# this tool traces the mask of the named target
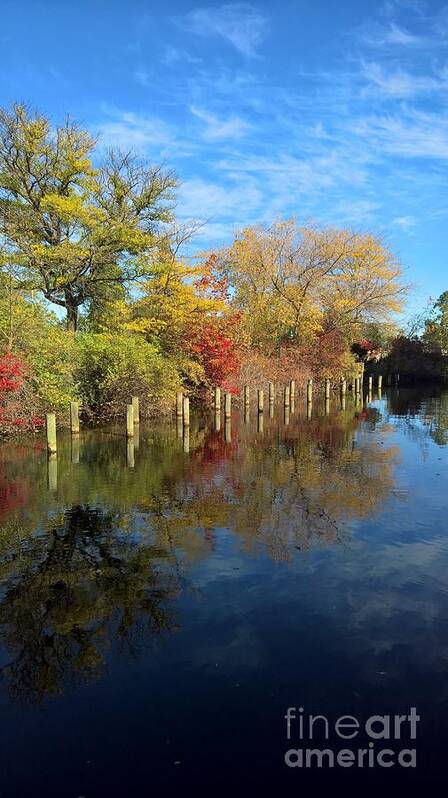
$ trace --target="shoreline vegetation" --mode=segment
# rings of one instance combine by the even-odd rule
[[[0,111],[0,437],[42,429],[46,413],[55,412],[58,426],[68,426],[70,402],[79,402],[83,424],[103,424],[124,418],[131,396],[139,396],[141,419],[173,413],[179,391],[193,402],[210,402],[215,386],[242,400],[243,386],[248,385],[253,395],[271,381],[278,387],[294,380],[298,391],[311,379],[317,385],[349,381],[361,366],[370,375],[400,374],[400,385],[417,380],[445,381],[448,373],[448,291],[403,327],[396,321],[411,287],[405,283],[403,266],[384,240],[372,233],[286,219],[244,228],[225,246],[194,254],[194,238],[203,224],[176,216],[177,176],[164,166],[142,162],[135,154],[101,149],[101,143],[70,120],[55,128],[46,117],[19,104]]]

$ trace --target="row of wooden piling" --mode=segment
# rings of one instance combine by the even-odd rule
[[[126,436],[129,440],[134,437],[136,427],[140,422],[140,415],[139,398],[135,395],[126,407]],[[190,428],[190,399],[181,392],[178,392],[176,398],[176,416],[184,428]],[[48,413],[46,417],[47,447],[50,454],[55,454],[57,450],[56,413]],[[73,400],[70,404],[70,428],[72,435],[78,435],[80,431],[79,412],[79,403]],[[283,387],[283,404],[286,409],[294,405],[296,394],[296,383],[294,379]],[[357,396],[361,394],[363,380],[362,375],[355,375],[349,382],[349,386]],[[232,396],[230,392],[224,392],[224,416],[226,420],[231,419],[232,407]],[[213,404],[215,412],[221,412],[222,400],[221,387],[215,387],[214,392]],[[257,405],[258,413],[263,413],[265,401],[264,390],[260,388],[257,392]],[[275,384],[271,380],[268,384],[268,400],[270,408],[275,404]],[[308,379],[306,389],[307,404],[311,404],[313,400],[313,379]],[[250,403],[250,387],[245,385],[243,391],[243,401],[245,410],[248,410]],[[331,380],[325,379],[325,401],[330,401],[332,389]],[[340,395],[345,398],[347,390],[347,381],[344,377],[340,383]],[[370,374],[368,378],[368,390],[370,394],[373,389],[373,378]],[[381,392],[383,379],[380,374],[377,379],[377,387]]]

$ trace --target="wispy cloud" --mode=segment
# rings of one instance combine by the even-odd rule
[[[422,45],[424,41],[421,36],[415,35],[392,21],[386,26],[376,23],[365,26],[360,36],[362,43],[369,46],[378,48],[391,47],[416,47]]]
[[[234,139],[239,139],[246,135],[249,130],[251,125],[236,115],[232,115],[224,119],[220,119],[214,115],[202,109],[191,105],[190,110],[193,115],[202,121],[205,125],[201,131],[201,135],[205,140],[212,141],[228,141]]]
[[[180,63],[184,63],[192,65],[202,63],[202,59],[191,54],[190,52],[183,48],[171,46],[167,46],[162,57],[162,63],[167,66],[172,66]]]
[[[398,98],[408,98],[423,92],[435,91],[448,87],[447,83],[431,76],[419,75],[414,75],[401,69],[388,72],[379,64],[375,62],[370,62],[362,64],[362,74],[368,81],[376,86],[383,94]]]
[[[399,228],[405,232],[409,232],[416,226],[417,222],[416,218],[412,215],[403,216],[394,218],[391,223],[393,227],[394,226]]]
[[[232,46],[241,54],[247,57],[254,57],[267,32],[267,19],[259,10],[250,4],[242,3],[233,3],[219,6],[200,8],[196,8],[183,17],[183,25],[191,32],[204,37],[214,36],[222,39]]]
[[[353,125],[353,131],[367,140],[380,151],[404,158],[428,158],[440,160],[448,160],[448,117],[433,113],[427,113],[413,110],[401,115],[374,115],[360,120]]]
[[[152,156],[156,154],[163,156],[167,151],[178,145],[175,130],[164,120],[139,114],[134,112],[125,111],[103,104],[102,108],[103,118],[95,127],[100,136],[101,145],[105,147],[115,147],[125,150],[132,150],[138,152],[143,152]]]

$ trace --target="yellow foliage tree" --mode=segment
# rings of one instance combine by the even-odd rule
[[[252,344],[268,346],[284,340],[303,341],[323,331],[338,329],[350,337],[361,322],[386,320],[401,308],[401,301],[407,290],[402,281],[402,268],[397,259],[381,240],[372,235],[353,232],[349,230],[314,226],[299,227],[294,219],[274,223],[268,228],[257,226],[244,229],[230,247],[220,253],[220,266],[229,279],[234,291],[234,303],[242,310]]]

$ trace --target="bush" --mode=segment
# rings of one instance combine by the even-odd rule
[[[29,393],[25,380],[26,368],[21,358],[11,353],[7,353],[0,356],[0,435],[8,435],[20,431],[33,431],[43,426],[43,418],[36,413],[34,399]]]
[[[163,357],[155,345],[146,342],[139,336],[129,334],[86,333],[78,335],[79,357],[75,376],[78,382],[79,394],[83,404],[83,413],[88,420],[93,418],[101,422],[124,414],[126,405],[134,394],[139,396],[142,416],[150,416],[154,411],[167,412],[172,408],[176,391],[181,389],[180,379],[174,364]]]

